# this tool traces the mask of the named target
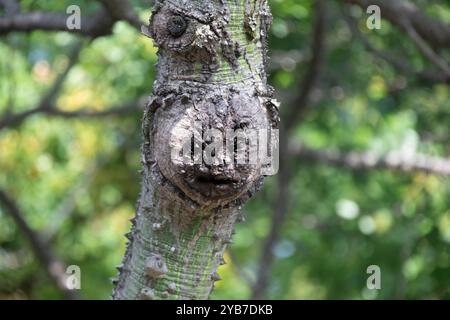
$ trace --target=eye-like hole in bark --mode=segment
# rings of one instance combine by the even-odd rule
[[[188,24],[187,20],[183,17],[178,15],[174,16],[173,16],[168,20],[167,25],[168,30],[171,35],[176,38],[182,36],[185,32],[187,28]]]

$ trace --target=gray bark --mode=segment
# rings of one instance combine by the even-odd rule
[[[262,163],[242,165],[224,160],[213,165],[171,161],[172,150],[181,147],[186,136],[194,130],[201,136],[201,131],[212,128],[222,132],[239,128],[260,129],[276,129],[279,121],[277,103],[272,99],[273,89],[267,85],[265,71],[267,30],[272,19],[266,0],[214,1],[201,0],[197,1],[167,0],[155,4],[149,27],[143,27],[143,33],[153,38],[159,50],[158,70],[152,96],[149,100],[143,121],[142,169],[142,189],[132,230],[128,235],[129,241],[113,295],[113,299],[206,299],[220,277],[217,272],[218,266],[223,263],[223,254],[231,239],[235,223],[240,219],[242,205],[263,185]],[[194,147],[205,148],[205,141],[192,141]],[[200,123],[200,128],[193,124]]]

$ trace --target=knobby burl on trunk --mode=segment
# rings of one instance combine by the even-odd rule
[[[231,160],[209,165],[171,161],[171,153],[183,143],[192,131],[213,128],[220,131],[242,128],[249,129],[277,129],[279,120],[277,102],[272,99],[273,90],[266,82],[267,33],[272,17],[266,0],[166,0],[155,3],[149,27],[143,27],[143,33],[152,38],[159,49],[158,54],[159,59],[153,93],[148,103],[143,120],[142,170],[142,188],[136,216],[132,221],[132,230],[127,236],[129,240],[125,256],[115,283],[113,299],[208,299],[216,281],[221,280],[216,270],[223,262],[223,254],[231,239],[235,222],[242,220],[241,207],[262,185],[264,164],[237,164]],[[192,144],[204,148],[205,142],[192,140]],[[201,127],[196,129],[193,123],[201,123]]]

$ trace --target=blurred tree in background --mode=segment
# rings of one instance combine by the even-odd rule
[[[247,220],[237,226],[233,244],[224,256],[227,263],[219,271],[224,281],[218,282],[212,298],[246,299],[251,297],[277,299],[317,299],[450,298],[450,146],[449,142],[450,118],[450,53],[450,5],[449,1],[271,0],[274,19],[270,40],[270,83],[275,86],[282,105],[283,134],[279,175],[266,180],[265,188],[245,208]],[[80,297],[87,299],[109,299],[112,288],[110,278],[115,275],[125,249],[124,233],[129,230],[139,190],[141,123],[143,101],[150,92],[155,70],[156,50],[151,41],[139,34],[140,20],[148,21],[151,1],[129,1],[139,17],[113,8],[114,1],[76,1],[89,27],[82,33],[64,31],[66,11],[73,1],[0,0],[0,299],[52,299],[74,297],[58,288],[58,265],[79,265],[82,271]],[[370,14],[365,11],[370,4],[380,5],[382,18],[381,29],[369,30],[365,24]],[[379,265],[382,275],[381,290],[367,290],[368,265]],[[47,16],[36,16],[36,11],[64,17],[63,24],[45,28],[38,21],[49,21]],[[31,25],[20,25],[20,14],[23,21],[32,21]]]

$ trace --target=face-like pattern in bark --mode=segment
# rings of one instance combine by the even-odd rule
[[[256,133],[260,130],[266,129],[269,125],[266,111],[258,98],[244,91],[238,91],[234,89],[228,89],[224,92],[211,90],[199,92],[193,94],[167,98],[161,107],[155,112],[155,120],[159,125],[155,136],[156,158],[157,163],[163,175],[180,189],[189,197],[198,203],[204,205],[212,203],[223,204],[239,198],[245,191],[249,190],[261,175],[261,164],[258,157],[257,141],[244,142],[243,137],[250,139],[257,139]],[[196,162],[190,152],[197,151],[196,156],[200,155]],[[245,158],[245,162],[238,162],[237,158],[239,154]],[[255,161],[250,160],[249,153],[253,153]],[[234,139],[233,133],[242,139]],[[184,151],[187,158],[179,155]],[[211,134],[216,138],[211,140]]]
[[[257,130],[266,130],[270,126],[268,112],[260,97],[255,95],[255,82],[248,79],[260,75],[251,69],[238,68],[236,63],[242,53],[236,41],[231,38],[227,25],[230,21],[230,13],[220,1],[193,1],[182,8],[174,1],[160,2],[154,11],[149,28],[149,32],[159,49],[158,72],[155,87],[177,88],[177,93],[164,94],[158,98],[160,104],[154,115],[157,130],[154,134],[154,154],[161,173],[187,196],[201,205],[210,206],[219,206],[237,199],[250,189],[261,176],[261,165],[258,151]],[[187,141],[190,148],[192,135],[192,148],[201,154],[200,159],[192,162],[173,158],[173,153],[184,148]],[[231,147],[231,153],[226,151],[230,146],[230,133],[237,129],[245,136],[250,133],[253,140],[246,146],[239,145]],[[219,153],[213,163],[205,159],[212,143],[217,145],[217,140],[223,140],[222,148],[213,153]],[[238,157],[247,152],[245,163]],[[209,134],[214,134],[215,139],[207,139]],[[247,59],[256,58],[249,53]],[[245,66],[253,61],[247,60]],[[233,72],[226,71],[233,68]]]

